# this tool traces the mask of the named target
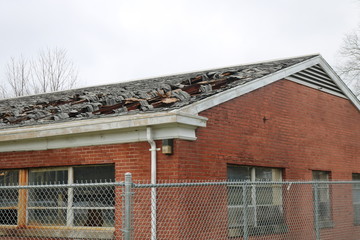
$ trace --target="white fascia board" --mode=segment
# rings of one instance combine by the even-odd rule
[[[356,97],[341,79],[337,75],[334,71],[322,57],[319,55],[314,57],[289,67],[274,73],[270,74],[247,83],[228,90],[212,96],[177,110],[173,110],[173,112],[183,112],[191,114],[198,114],[203,111],[225,102],[265,86],[282,79],[285,79],[291,75],[313,66],[319,64],[338,86],[354,105],[360,110],[360,102]],[[304,85],[306,84],[300,83]]]
[[[84,134],[84,133],[99,132],[111,130],[120,130],[131,131],[135,128],[139,128],[149,126],[155,126],[175,124],[187,125],[191,127],[205,127],[206,125],[207,118],[199,116],[182,113],[161,112],[159,113],[128,115],[113,117],[84,120],[70,122],[46,124],[6,129],[0,130],[0,142],[29,139],[46,138],[60,136]]]
[[[56,136],[33,139],[14,140],[12,141],[0,142],[0,152],[11,152],[45,150],[52,149],[69,148],[87,146],[91,146],[111,144],[117,144],[135,142],[147,141],[146,127],[138,127],[136,128],[132,128],[112,130],[79,134]],[[154,140],[171,139],[178,139],[194,141],[196,138],[195,129],[198,127],[177,123],[154,126],[153,127]]]
[[[326,61],[320,56],[319,57],[320,59],[319,64],[324,70],[331,78],[334,82],[342,91],[349,99],[355,106],[360,112],[360,102],[359,100],[348,87],[341,79]]]
[[[295,73],[315,65],[319,63],[320,58],[317,56],[307,60],[284,69],[265,76],[257,79],[250,82],[233,88],[228,90],[209,97],[205,99],[184,107],[180,109],[174,110],[172,112],[182,112],[192,114],[197,114],[203,111],[225,102],[260,88],[287,77]]]

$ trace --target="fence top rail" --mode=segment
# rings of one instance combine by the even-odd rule
[[[302,185],[310,184],[308,185],[325,184],[330,184],[328,185],[337,184],[360,184],[360,181],[258,181],[254,182],[248,181],[214,181],[212,182],[198,182],[166,183],[149,184],[139,183],[134,183],[133,186],[135,188],[155,188],[178,187],[185,187],[208,186],[217,186],[221,185],[228,186],[244,186],[249,185],[247,186],[262,185],[295,185],[304,184]]]
[[[133,188],[155,188],[178,187],[189,187],[212,186],[241,186],[274,185],[285,185],[285,186],[302,184],[303,185],[310,184],[308,185],[325,184],[333,185],[336,184],[360,184],[360,181],[257,181],[253,182],[249,181],[211,181],[209,182],[174,182],[150,184],[146,183],[133,183],[131,184]],[[13,189],[24,189],[47,188],[70,188],[93,187],[99,187],[114,186],[121,187],[125,186],[125,182],[103,182],[98,183],[87,183],[65,184],[45,184],[41,185],[37,184],[27,185],[0,185],[0,190]]]
[[[44,184],[20,185],[0,185],[0,190],[11,189],[24,189],[53,188],[74,188],[89,187],[93,187],[120,186],[125,186],[124,182],[97,182],[93,183],[85,183],[65,184]]]

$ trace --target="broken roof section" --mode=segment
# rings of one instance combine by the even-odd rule
[[[276,72],[288,67],[319,55],[308,56],[240,66],[170,76],[92,87],[71,90],[2,100],[0,102],[0,128],[7,128],[32,125],[87,119],[109,116],[130,115],[130,114],[154,112],[167,111],[183,107],[236,86],[243,85],[254,80]]]

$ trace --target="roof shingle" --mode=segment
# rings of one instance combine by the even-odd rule
[[[318,55],[308,56],[239,66],[163,77],[99,86],[64,91],[2,100],[0,102],[0,128],[7,128],[31,125],[77,120],[95,118],[107,116],[116,116],[128,114],[143,113],[159,111],[166,111],[182,107],[213,95],[273,73],[316,56]]]

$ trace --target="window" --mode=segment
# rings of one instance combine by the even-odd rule
[[[317,208],[319,212],[319,218],[320,226],[321,228],[332,227],[332,221],[330,193],[330,189],[329,184],[325,183],[320,183],[322,184],[318,184],[318,203]],[[329,181],[330,177],[330,173],[325,171],[313,171],[313,180],[316,181]]]
[[[17,225],[18,205],[18,190],[14,189],[2,189],[0,192],[0,225]],[[18,185],[19,175],[19,170],[0,170],[0,185],[6,186],[9,185]]]
[[[31,189],[27,192],[29,192],[27,211],[28,209],[28,225],[66,225],[66,214],[68,199],[68,188],[38,188],[36,189]],[[35,169],[29,171],[29,185],[37,185],[50,184],[61,183],[68,184],[68,172],[67,168],[59,169]]]
[[[103,187],[59,188],[29,189],[28,212],[28,225],[55,225],[98,227],[113,227],[114,221],[114,191],[113,187]],[[101,180],[114,180],[114,170],[113,166],[80,166],[78,167],[46,169],[34,169],[29,171],[29,184],[35,184],[76,183],[95,182]]]
[[[353,198],[354,218],[354,224],[356,225],[360,225],[360,183],[357,183],[353,184],[353,190],[352,188]],[[360,181],[360,174],[358,173],[353,173],[352,176],[353,181]]]
[[[245,213],[247,213],[247,224],[249,234],[255,234],[271,232],[279,232],[284,231],[284,224],[282,201],[282,187],[278,184],[250,184],[257,181],[266,182],[273,181],[277,182],[282,180],[282,169],[260,167],[244,166],[228,165],[228,179],[238,181],[249,181],[248,187],[245,190],[243,185],[234,185],[228,187],[228,199],[229,221],[229,237],[240,236],[244,233],[243,232]]]
[[[27,197],[21,197],[21,191],[14,189],[0,191],[0,225],[18,225],[20,221],[30,226],[43,226],[92,227],[114,227],[115,195],[114,186],[105,186],[95,187],[80,187],[66,188],[62,187],[46,188],[31,188],[27,190]],[[115,174],[113,165],[100,165],[96,166],[83,166],[52,168],[30,169],[28,172],[28,185],[43,185],[85,183],[104,181],[114,181]],[[10,171],[0,171],[0,184],[5,185],[19,185],[19,179],[21,179],[19,172],[24,170],[12,170]],[[20,217],[25,211],[17,211],[20,205],[26,207],[26,217]]]

